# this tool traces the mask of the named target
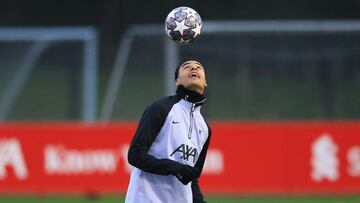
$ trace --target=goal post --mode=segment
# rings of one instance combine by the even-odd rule
[[[0,42],[26,42],[31,44],[15,74],[13,74],[12,78],[6,86],[0,100],[0,120],[5,121],[19,93],[24,87],[28,78],[32,71],[34,65],[49,47],[55,43],[64,42],[70,42],[77,41],[83,43],[82,74],[83,79],[82,84],[83,89],[82,94],[82,107],[81,119],[85,122],[95,122],[97,115],[97,77],[98,55],[98,35],[96,30],[91,27],[60,27],[46,28],[39,27],[35,28],[0,28]]]
[[[271,20],[250,20],[248,21],[204,21],[203,32],[199,39],[190,45],[179,45],[169,40],[164,31],[164,24],[131,25],[124,35],[122,42],[126,39],[132,41],[128,44],[120,43],[116,60],[123,63],[115,63],[105,94],[105,98],[102,106],[100,109],[100,120],[105,121],[109,121],[114,111],[114,105],[120,88],[124,70],[127,66],[128,59],[131,55],[130,50],[136,38],[144,38],[148,36],[152,36],[163,37],[163,58],[164,70],[163,79],[158,78],[165,82],[165,90],[164,95],[173,94],[174,90],[173,72],[176,66],[184,52],[188,55],[201,55],[212,56],[217,53],[225,60],[230,59],[235,62],[234,66],[244,66],[241,68],[237,68],[232,76],[233,83],[241,83],[242,88],[248,88],[242,92],[247,95],[252,90],[248,83],[252,79],[246,78],[249,71],[263,71],[263,68],[251,69],[245,68],[253,65],[257,61],[252,57],[258,57],[260,61],[268,61],[271,63],[277,63],[278,68],[285,63],[296,63],[307,64],[311,67],[316,67],[315,73],[309,68],[306,70],[307,78],[312,78],[312,75],[322,71],[322,65],[318,65],[324,60],[329,60],[333,65],[326,66],[327,69],[336,69],[343,59],[341,57],[345,54],[347,58],[351,57],[351,50],[359,50],[355,47],[345,48],[341,47],[339,51],[322,49],[324,53],[318,53],[310,48],[302,52],[293,52],[285,45],[280,45],[266,41],[266,37],[276,35],[281,37],[274,37],[280,42],[282,37],[291,42],[293,35],[306,35],[297,44],[306,43],[307,36],[314,36],[313,41],[319,34],[322,42],[321,46],[327,46],[326,41],[330,42],[334,35],[341,34],[345,36],[336,38],[341,44],[344,37],[347,46],[352,46],[347,38],[350,33],[350,41],[360,33],[360,20],[285,20],[281,21]],[[321,96],[322,103],[316,103],[310,108],[324,108],[317,113],[305,115],[305,118],[310,117],[318,118],[323,117],[331,118],[337,109],[332,104],[334,99],[325,84],[315,86],[321,89],[320,91],[327,95]],[[249,38],[261,36],[262,42],[270,44],[281,49],[275,52],[252,49],[250,43],[244,39],[236,40],[240,36],[244,36]],[[281,115],[276,115],[271,111],[248,118],[253,119],[262,116],[273,118],[288,118],[295,117],[294,112],[284,113],[285,116]],[[241,102],[240,106],[249,105],[255,101],[246,100],[245,95]],[[214,57],[205,59],[216,63]],[[228,109],[227,115],[237,111]],[[210,103],[210,109],[216,109],[215,101],[212,107]],[[251,115],[256,109],[247,112],[247,115]],[[231,119],[237,119],[237,115],[228,117]],[[283,111],[292,111],[290,106]],[[214,117],[220,115],[217,109]],[[211,41],[215,45],[211,45],[206,41]],[[315,83],[319,83],[320,78],[317,78]],[[219,36],[216,40],[209,38]],[[270,57],[278,58],[276,62]],[[307,85],[303,82],[301,89]],[[221,117],[225,118],[227,113],[224,113]],[[210,73],[210,77],[214,77],[214,73]],[[292,77],[296,77],[295,70],[294,72]],[[213,47],[219,44],[220,48]],[[313,60],[314,54],[317,59]],[[331,35],[328,40],[327,35]],[[244,43],[242,47],[240,41]],[[330,74],[335,74],[333,70]],[[241,57],[245,59],[240,61]],[[307,47],[311,47],[310,43]],[[256,90],[256,94],[260,93]],[[282,100],[279,96],[278,100]]]

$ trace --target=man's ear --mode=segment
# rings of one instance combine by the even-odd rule
[[[176,79],[176,83],[175,83],[177,87],[179,85],[179,81],[180,80]]]

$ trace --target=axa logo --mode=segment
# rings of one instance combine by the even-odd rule
[[[7,175],[6,171],[6,167],[12,167],[14,172],[15,177],[20,180],[25,180],[28,176],[28,172],[24,159],[20,143],[17,139],[12,138],[8,139],[4,138],[6,139],[0,139],[0,180],[5,179]]]
[[[339,159],[337,154],[338,150],[338,146],[329,134],[323,134],[314,141],[312,145],[312,156],[311,160],[312,170],[311,176],[314,181],[318,182],[324,179],[331,181],[337,181],[339,177]]]
[[[196,148],[194,147],[189,146],[189,145],[182,144],[174,150],[170,155],[171,156],[172,156],[176,153],[180,153],[181,155],[181,157],[180,158],[185,160],[188,161],[191,156],[192,158],[193,163],[195,163],[198,152]]]

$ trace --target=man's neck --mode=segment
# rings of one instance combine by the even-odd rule
[[[206,100],[203,94],[201,94],[196,91],[186,88],[181,85],[179,85],[176,92],[179,97],[185,99],[190,102],[192,103],[196,103],[201,102],[200,106],[205,100]]]
[[[204,91],[205,90],[197,86],[189,86],[191,87],[187,87],[185,88],[196,92],[202,95],[203,95]]]

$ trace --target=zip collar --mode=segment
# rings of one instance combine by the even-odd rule
[[[180,85],[178,87],[177,85],[176,96],[177,96],[191,103],[195,104],[195,107],[203,105],[206,99],[203,94],[201,94],[195,91],[187,89],[184,86]]]

